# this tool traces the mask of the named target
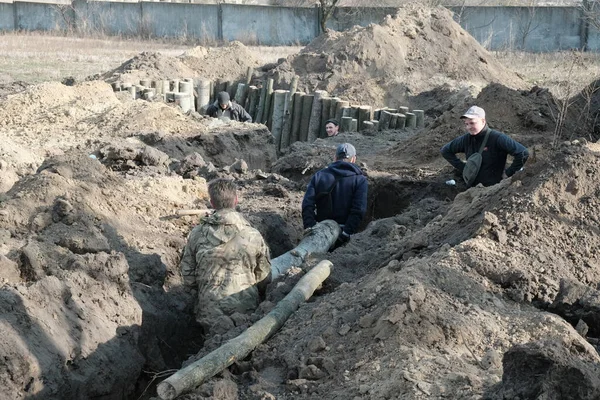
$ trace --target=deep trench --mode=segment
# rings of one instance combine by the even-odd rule
[[[432,198],[439,201],[451,201],[458,192],[457,188],[447,186],[444,182],[430,181],[417,181],[400,178],[396,176],[384,176],[386,177],[369,178],[369,187],[367,211],[360,229],[364,230],[369,223],[374,220],[396,216],[402,214],[409,206],[417,204],[421,199]],[[197,335],[201,332],[198,327],[193,325],[193,318],[190,318],[191,325],[186,329],[190,335],[183,335],[179,334],[172,336],[173,342],[154,339],[154,345],[144,345],[145,351],[144,357],[156,356],[156,352],[162,355],[170,368],[177,369],[181,367],[181,362],[201,347],[202,342]],[[142,372],[136,384],[136,390],[128,399],[148,399],[156,395],[156,386],[163,378],[152,381],[152,376]],[[287,221],[283,218],[270,218],[263,220],[268,225],[261,228],[267,232],[279,231],[283,228],[288,229],[299,229],[293,226],[292,221]],[[292,241],[283,241],[276,235],[264,235],[265,239],[270,247],[274,246],[278,249],[274,253],[278,255],[293,248]],[[141,340],[152,337],[152,333],[159,332],[167,333],[171,328],[167,326],[160,326],[160,320],[153,320],[154,327],[146,327],[148,335],[143,335]],[[313,299],[319,297],[328,295],[337,285],[329,284],[314,293]],[[169,325],[169,321],[164,320],[165,325]]]

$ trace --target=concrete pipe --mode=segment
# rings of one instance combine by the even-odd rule
[[[423,128],[424,126],[424,110],[412,110],[413,114],[415,114],[416,118],[416,127],[419,128]]]
[[[414,113],[407,112],[405,115],[406,117],[406,128],[416,128],[416,117]]]
[[[187,93],[174,93],[174,99],[175,103],[179,105],[184,113],[188,112],[189,111],[193,111],[193,97],[191,96]]]

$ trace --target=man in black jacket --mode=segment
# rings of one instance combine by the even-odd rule
[[[457,157],[456,153],[464,153],[467,159],[473,154],[479,152],[487,134],[487,141],[481,153],[482,157],[481,165],[472,187],[480,183],[487,187],[493,185],[521,170],[529,155],[528,150],[521,144],[501,132],[490,129],[486,122],[484,110],[477,106],[472,106],[461,117],[464,121],[467,133],[453,140],[441,148],[441,155],[462,174],[466,163]],[[513,157],[512,164],[506,169],[507,154]]]
[[[342,230],[335,245],[337,247],[346,243],[352,234],[356,232],[366,212],[368,185],[367,180],[360,168],[355,165],[356,159],[356,150],[350,143],[344,143],[337,147],[335,161],[326,168],[319,171],[312,177],[305,194],[302,204],[302,212],[304,228],[311,228],[318,222],[328,219],[334,220],[341,226]]]
[[[206,115],[216,118],[225,118],[242,122],[252,122],[252,118],[245,110],[242,106],[236,103],[232,103],[228,92],[219,92],[217,96],[217,101],[206,109]]]

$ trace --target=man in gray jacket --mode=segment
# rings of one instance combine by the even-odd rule
[[[243,122],[252,122],[252,118],[241,105],[231,102],[229,94],[226,92],[220,92],[217,96],[217,101],[208,107],[205,114],[214,118],[220,118],[233,120]]]

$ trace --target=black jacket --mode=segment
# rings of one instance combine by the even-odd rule
[[[219,106],[218,102],[211,104],[206,110],[206,115],[215,118],[219,118],[225,116],[232,120],[243,122],[252,122],[252,118],[240,104],[234,103],[230,101],[227,109],[223,110]]]
[[[482,164],[473,186],[481,183],[485,186],[493,185],[501,181],[503,171],[509,177],[521,169],[525,163],[529,155],[528,150],[521,144],[501,132],[491,129],[486,125],[482,131],[476,135],[472,135],[467,133],[453,140],[441,148],[441,154],[449,163],[462,173],[465,165],[465,162],[456,157],[456,153],[464,153],[467,158],[473,154],[478,152],[488,130],[489,134],[488,140],[482,154]],[[505,169],[508,153],[513,157],[513,161],[509,168]]]
[[[304,228],[312,227],[318,222],[328,219],[332,219],[344,226],[343,231],[348,234],[354,234],[366,212],[367,202],[368,183],[360,168],[352,163],[344,161],[335,161],[326,168],[319,171],[312,177],[305,194],[302,204],[302,212]],[[331,190],[331,199],[325,194]],[[337,184],[331,189],[338,178]],[[331,202],[331,210],[329,205],[330,200]]]

